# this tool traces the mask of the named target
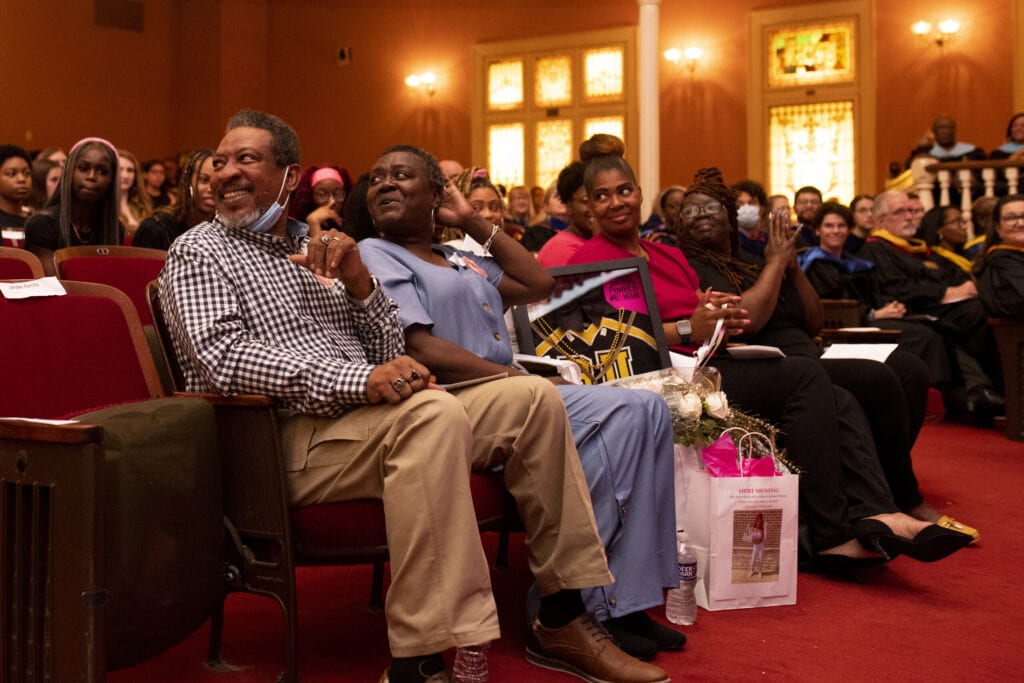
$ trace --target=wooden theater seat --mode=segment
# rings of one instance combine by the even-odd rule
[[[221,608],[214,614],[208,660],[213,667],[220,664],[223,627],[223,602],[231,592],[240,591],[269,596],[280,604],[285,622],[285,670],[281,679],[290,682],[299,680],[297,650],[297,601],[294,572],[297,566],[372,563],[374,567],[370,609],[383,609],[383,570],[388,554],[383,504],[379,499],[362,499],[296,507],[289,506],[277,412],[271,399],[261,396],[218,397],[207,397],[216,407],[228,554]],[[507,545],[507,533],[519,523],[500,474],[472,473],[470,482],[480,530],[502,532],[502,545]],[[156,281],[146,288],[155,327],[164,346],[163,356],[172,366],[170,374],[182,386],[183,376],[160,305]]]
[[[0,297],[0,378],[0,533],[0,681],[103,681],[105,670],[132,666],[180,642],[207,620],[218,602],[222,561],[220,485],[215,450],[215,419],[206,401],[164,397],[134,306],[122,292],[100,284],[65,282],[66,295],[13,300]],[[74,418],[74,422],[53,424],[25,420]]]

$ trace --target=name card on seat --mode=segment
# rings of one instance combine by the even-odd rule
[[[50,276],[37,279],[14,282],[0,282],[0,292],[6,299],[21,299],[48,296],[61,296],[67,293],[57,277]]]

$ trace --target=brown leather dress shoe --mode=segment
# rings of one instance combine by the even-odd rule
[[[557,629],[546,628],[538,620],[534,621],[526,652],[526,660],[537,666],[570,674],[591,683],[667,683],[671,680],[664,671],[658,667],[638,660],[624,653],[613,641],[602,625],[596,621],[590,613],[584,613],[565,626]]]

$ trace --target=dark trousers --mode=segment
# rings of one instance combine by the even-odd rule
[[[756,360],[737,360],[716,357],[712,364],[721,371],[723,388],[734,405],[781,427],[789,459],[800,468],[800,515],[808,525],[813,551],[821,551],[841,544],[851,539],[850,522],[863,517],[897,511],[875,451],[870,427],[856,400],[849,392],[834,386],[821,363],[815,359],[796,357]]]

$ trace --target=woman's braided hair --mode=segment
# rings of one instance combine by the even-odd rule
[[[724,183],[721,171],[715,167],[701,168],[695,173],[693,182],[687,188],[684,197],[699,193],[713,198],[721,203],[728,216],[730,228],[730,253],[723,253],[711,249],[695,240],[682,226],[683,217],[681,211],[672,228],[676,235],[680,246],[688,258],[701,260],[716,270],[724,277],[740,292],[746,287],[745,283],[756,278],[760,270],[757,265],[739,259],[738,226],[736,211],[736,193]]]

